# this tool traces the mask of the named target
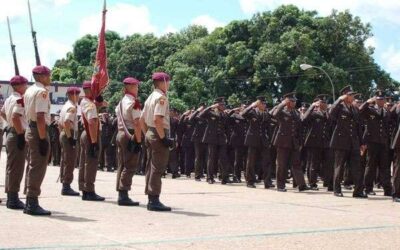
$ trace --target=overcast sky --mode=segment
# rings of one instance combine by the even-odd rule
[[[342,10],[348,9],[354,14],[360,16],[363,22],[370,22],[373,28],[374,37],[367,41],[367,45],[375,47],[374,59],[397,80],[400,80],[400,0],[337,0],[333,1],[309,0],[149,0],[108,0],[107,29],[116,31],[124,36],[132,34],[137,32],[143,34],[151,32],[159,36],[169,32],[175,32],[191,24],[204,25],[211,31],[236,19],[250,18],[256,12],[274,9],[281,4],[294,4],[307,10],[317,10],[321,16],[329,15],[333,9]],[[99,30],[103,0],[30,0],[33,13],[33,22],[38,35],[39,48],[42,64],[52,67],[56,59],[64,57],[66,53],[72,49],[73,42],[86,33],[97,34]],[[6,22],[6,16],[10,16],[14,42],[17,47],[17,55],[21,74],[30,78],[31,70],[34,65],[34,54],[30,31],[26,0],[0,0],[1,5],[0,14],[0,80],[8,80],[13,76],[14,72]]]

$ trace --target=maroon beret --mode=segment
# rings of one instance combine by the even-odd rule
[[[12,77],[10,81],[11,86],[22,84],[27,84],[28,82],[28,81],[25,77],[17,75],[13,77]]]
[[[155,72],[154,74],[153,72],[152,79],[154,81],[170,81],[170,77],[167,73],[161,72]]]
[[[139,85],[140,83],[140,81],[132,77],[128,77],[124,79],[123,82],[125,85]]]
[[[46,75],[50,75],[51,71],[50,69],[45,66],[40,65],[35,67],[34,67],[32,71],[33,74]]]
[[[67,90],[67,94],[71,94],[75,93],[79,94],[81,92],[79,88],[77,87],[68,87]]]
[[[82,89],[86,89],[91,88],[91,81],[84,81],[82,85]]]

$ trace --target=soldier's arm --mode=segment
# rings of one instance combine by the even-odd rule
[[[46,127],[45,114],[44,112],[40,112],[38,113],[37,114],[37,126],[40,139],[45,139],[46,137]]]
[[[254,110],[254,106],[252,105],[250,105],[244,109],[240,114],[243,118],[247,119],[247,120],[252,118],[254,114],[254,112],[251,112]]]
[[[285,106],[286,106],[286,102],[284,101],[282,102],[278,105],[277,105],[272,114],[273,117],[278,119],[278,121],[280,117]]]
[[[18,135],[19,134],[23,134],[24,132],[24,131],[20,118],[21,120],[21,115],[17,113],[13,113],[12,116],[12,121],[15,129]]]
[[[74,108],[69,108],[71,109],[67,110],[66,120],[65,120],[64,124],[62,124],[65,129],[66,130],[64,130],[68,138],[72,137],[71,130],[73,129],[73,125],[72,118],[75,114],[76,113],[76,109]]]
[[[188,117],[188,121],[191,123],[195,122],[195,121],[197,117],[200,112],[201,111],[197,110],[195,111]]]
[[[99,122],[98,118],[91,118],[93,119],[89,119],[88,123],[89,127],[89,131],[91,140],[91,143],[97,143],[98,134],[98,130]]]
[[[0,112],[1,112],[1,114],[2,118],[6,121],[7,120],[5,112],[5,108],[4,105],[3,105]]]
[[[145,120],[143,116],[143,112],[142,115],[139,120],[141,129],[144,135],[145,134],[146,134],[148,129],[147,124],[146,126]]]
[[[142,130],[141,125],[140,118],[136,118],[133,122],[134,132],[135,139],[137,143],[141,143],[142,135],[141,137]]]
[[[164,129],[163,122],[164,117],[160,115],[154,115],[154,121],[156,130],[161,140],[162,139],[166,136],[165,135]]]
[[[314,110],[316,105],[313,103],[307,110],[304,115],[302,119],[302,122],[306,123],[310,122],[310,121],[312,118],[312,114]]]
[[[212,109],[214,105],[212,106],[210,106],[206,108],[202,111],[200,112],[199,117],[200,118],[207,119],[209,117],[211,109]]]
[[[331,119],[333,120],[337,120],[337,116],[338,116],[340,111],[342,107],[341,102],[342,104],[343,100],[339,98],[340,99],[338,99],[332,104],[329,114]]]

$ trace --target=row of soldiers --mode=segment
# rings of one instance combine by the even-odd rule
[[[44,66],[36,66],[32,71],[35,83],[28,88],[28,82],[25,77],[17,75],[10,80],[13,91],[2,106],[1,115],[8,122],[6,146],[7,158],[5,190],[7,194],[6,207],[12,209],[22,209],[26,214],[35,215],[51,215],[51,212],[41,207],[38,198],[41,193],[41,185],[45,176],[51,150],[49,135],[49,127],[55,124],[51,121],[50,110],[49,87],[51,83],[51,70]],[[145,103],[143,110],[137,96],[140,81],[131,77],[124,79],[124,95],[116,108],[118,130],[115,141],[117,149],[118,169],[116,183],[116,190],[118,194],[118,205],[125,206],[136,206],[140,204],[129,198],[128,193],[132,185],[132,179],[139,162],[139,156],[142,150],[142,141],[144,141],[147,149],[146,185],[145,192],[149,200],[146,208],[151,211],[171,211],[171,209],[160,202],[159,198],[161,191],[161,176],[167,166],[169,155],[169,148],[174,142],[169,136],[169,106],[166,94],[169,87],[169,75],[162,72],[155,72],[152,77],[154,85],[154,90]],[[61,148],[60,171],[60,178],[62,185],[61,195],[80,196],[71,186],[77,156],[79,160],[78,186],[84,201],[102,201],[106,199],[95,192],[95,182],[99,159],[99,130],[100,122],[98,110],[108,106],[101,96],[93,96],[91,81],[84,81],[82,88],[85,96],[80,97],[81,88],[73,87],[68,88],[67,93],[68,100],[62,108],[56,126],[59,130],[59,144]],[[26,169],[24,192],[26,196],[26,205],[20,200],[19,193],[22,179]],[[79,132],[78,104],[80,106],[83,131]],[[103,142],[103,148],[108,142]],[[25,169],[25,159],[28,163]]]
[[[124,96],[115,108],[117,129],[115,138],[117,170],[116,190],[118,194],[118,204],[122,206],[138,206],[138,202],[132,200],[127,193],[131,190],[133,176],[140,167],[141,162],[145,163],[146,184],[145,192],[148,196],[147,210],[158,211],[168,211],[172,209],[160,203],[161,179],[168,167],[175,179],[180,173],[190,176],[194,169],[195,180],[199,181],[206,176],[208,184],[214,184],[217,175],[223,184],[241,181],[243,171],[247,186],[254,189],[257,181],[262,179],[265,188],[275,188],[271,178],[276,178],[277,191],[285,192],[289,168],[295,186],[299,191],[318,190],[318,176],[324,181],[324,185],[338,197],[343,197],[341,184],[344,172],[348,172],[354,186],[353,197],[364,198],[374,194],[373,187],[378,172],[379,183],[384,189],[384,195],[393,197],[396,202],[400,201],[399,170],[400,142],[398,126],[400,117],[400,104],[390,108],[385,103],[385,94],[378,90],[374,97],[359,105],[354,99],[355,93],[350,86],[343,88],[339,99],[328,106],[328,95],[318,95],[311,106],[303,113],[296,110],[296,93],[287,93],[276,107],[268,109],[265,98],[261,96],[253,103],[233,109],[226,109],[224,97],[216,98],[213,105],[207,107],[203,103],[199,108],[188,111],[179,117],[175,111],[170,112],[167,94],[170,78],[165,72],[153,73],[154,90],[143,107],[137,97],[140,83],[137,79],[130,77],[124,79]],[[48,87],[50,83],[50,70],[42,65],[32,69],[36,83],[27,89],[27,79],[18,75],[9,81],[14,91],[5,103],[2,114],[9,124],[7,131],[7,169],[6,178],[7,208],[24,209],[25,213],[35,215],[48,215],[52,213],[40,207],[38,200],[50,153],[48,127],[51,123]],[[67,92],[68,100],[61,110],[58,125],[61,150],[60,177],[62,184],[61,195],[80,196],[71,188],[74,167],[79,157],[78,185],[84,201],[102,201],[106,199],[95,192],[96,175],[99,164],[99,130],[100,122],[98,110],[108,105],[101,96],[94,98],[91,83],[86,81],[82,87],[85,96],[80,98],[80,88],[70,87]],[[17,156],[26,151],[28,161],[24,191],[27,196],[27,204],[23,204],[18,195],[24,169],[25,159]],[[309,185],[305,180],[301,162],[305,162]],[[81,110],[81,118],[78,117],[78,104]],[[83,129],[79,132],[79,118]],[[393,172],[389,169],[393,160]]]

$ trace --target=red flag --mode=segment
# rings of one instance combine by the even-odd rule
[[[109,79],[107,67],[107,54],[106,50],[105,31],[106,11],[107,13],[106,7],[105,0],[104,5],[102,16],[102,25],[98,40],[98,45],[96,55],[96,60],[94,66],[94,71],[92,77],[91,84],[91,88],[93,95],[93,99],[99,96],[109,83]]]

